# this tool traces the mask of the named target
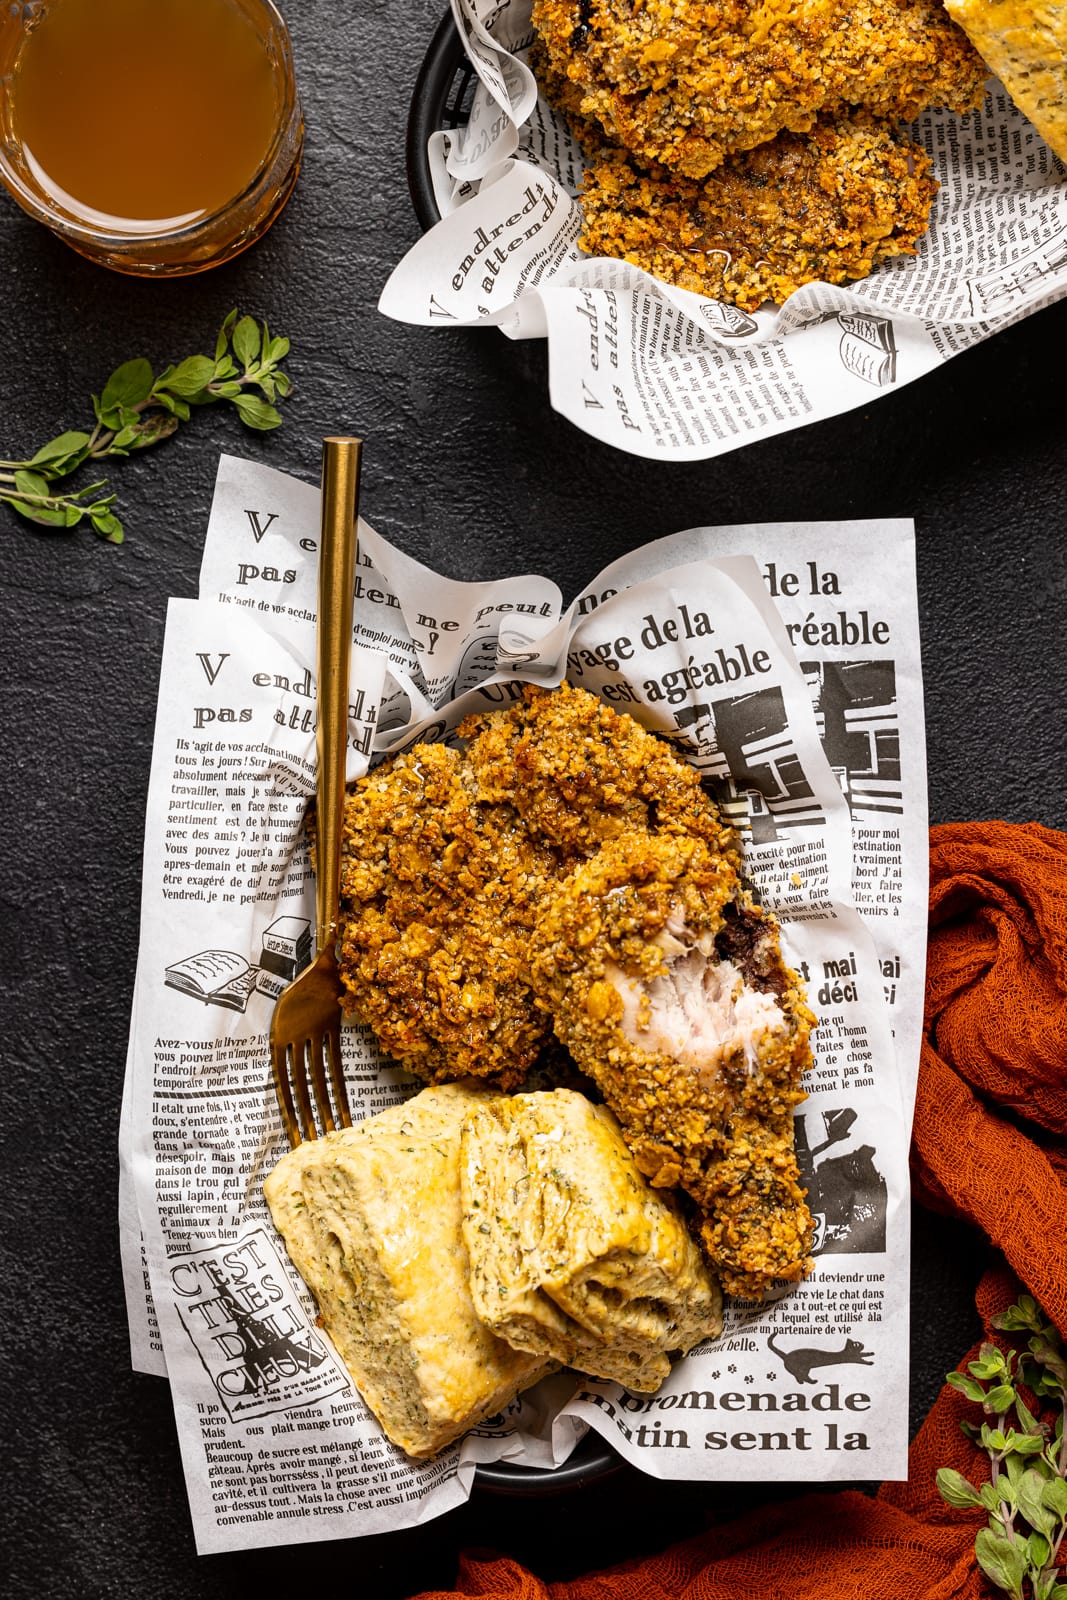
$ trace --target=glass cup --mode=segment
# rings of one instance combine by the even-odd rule
[[[21,207],[85,257],[124,273],[146,276],[175,276],[202,271],[231,259],[261,237],[285,206],[299,173],[304,127],[296,86],[291,43],[287,27],[271,0],[224,0],[252,26],[270,67],[273,124],[257,167],[234,195],[201,208],[185,208],[182,215],[162,218],[119,215],[93,208],[49,179],[20,134],[18,117],[20,60],[34,29],[49,24],[49,12],[63,6],[64,0],[14,1],[0,11],[0,180]],[[100,149],[100,161],[123,161],[122,96],[120,84],[114,94],[116,137],[114,148]],[[134,128],[131,136],[152,140],[152,128]],[[97,17],[105,13],[111,0],[93,0]],[[112,85],[102,84],[99,93],[111,96]],[[218,93],[227,93],[226,84],[219,84]]]

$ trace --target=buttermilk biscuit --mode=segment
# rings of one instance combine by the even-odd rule
[[[1062,160],[1067,161],[1067,7],[1055,0],[967,0],[946,0],[946,10],[964,30],[991,70],[999,78],[1018,107]]]
[[[360,1392],[391,1440],[413,1457],[430,1457],[551,1370],[551,1361],[518,1351],[494,1334],[477,1318],[469,1291],[467,1254],[462,1238],[459,1171],[460,1127],[468,1112],[493,1098],[480,1086],[454,1084],[424,1090],[412,1100],[355,1126],[300,1145],[281,1159],[264,1184],[266,1200],[292,1260],[319,1305],[325,1327]]]
[[[656,1391],[670,1370],[669,1353],[685,1351],[721,1331],[721,1296],[670,1195],[655,1191],[640,1174],[610,1112],[568,1089],[493,1099],[472,1110],[463,1129],[461,1167],[464,1234],[471,1266],[471,1290],[477,1313],[494,1331],[515,1347],[646,1393]]]

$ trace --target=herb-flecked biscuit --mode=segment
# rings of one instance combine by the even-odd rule
[[[669,1373],[669,1353],[686,1351],[721,1332],[721,1295],[669,1192],[652,1188],[639,1172],[610,1111],[567,1089],[492,1099],[473,1109],[465,1120],[461,1144],[463,1227],[471,1268],[471,1293],[479,1317],[513,1346],[643,1392],[655,1392]]]
[[[1061,0],[945,0],[947,11],[969,38],[1015,103],[1060,158],[1067,163],[1067,10]]]
[[[266,1200],[292,1260],[319,1305],[325,1327],[360,1392],[391,1440],[413,1457],[430,1457],[490,1414],[494,1414],[553,1367],[543,1357],[521,1353],[495,1335],[478,1319],[470,1296],[468,1258],[462,1235],[460,1191],[460,1130],[466,1114],[492,1100],[491,1091],[475,1084],[455,1084],[426,1089],[410,1100],[360,1124],[300,1145],[281,1159],[264,1184]]]

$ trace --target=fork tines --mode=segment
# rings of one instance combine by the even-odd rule
[[[339,1027],[292,1043],[273,1041],[271,1053],[272,1072],[285,1132],[292,1148],[305,1140],[311,1141],[339,1128],[351,1126],[351,1117],[343,1074]],[[315,1105],[308,1088],[309,1078]]]

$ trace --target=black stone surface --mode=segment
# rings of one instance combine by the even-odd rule
[[[140,353],[160,364],[206,344],[229,307],[240,304],[292,338],[296,390],[281,432],[264,440],[217,413],[200,414],[175,441],[115,468],[128,535],[124,548],[34,530],[0,508],[5,824],[0,892],[0,985],[3,991],[2,1388],[3,1593],[39,1597],[225,1597],[334,1584],[361,1600],[401,1600],[427,1585],[451,1585],[459,1548],[496,1546],[527,1560],[543,1577],[570,1575],[667,1542],[770,1491],[656,1484],[627,1470],[581,1495],[531,1503],[487,1497],[412,1533],[203,1559],[195,1557],[167,1386],[129,1371],[117,1252],[115,1147],[138,929],[141,838],[166,597],[193,594],[219,450],[245,454],[314,479],[322,434],[356,430],[368,438],[363,507],[384,534],[441,571],[468,578],[541,570],[570,594],[607,560],[644,540],[699,523],[911,514],[917,520],[932,819],[993,817],[1067,824],[1063,405],[1060,375],[1067,331],[1067,302],[1040,313],[916,384],[843,416],[700,465],[656,466],[597,446],[548,409],[543,348],[487,333],[433,332],[384,322],[374,308],[387,272],[417,235],[401,161],[409,90],[438,16],[437,0],[338,6],[310,0],[288,7],[309,128],[304,170],[288,211],[256,249],[214,274],[167,284],[117,278],[80,260],[0,197],[0,455],[19,456],[87,416],[87,398],[119,361]],[[964,1229],[917,1214],[913,1284],[912,1427],[975,1332],[971,1295],[983,1249]]]

